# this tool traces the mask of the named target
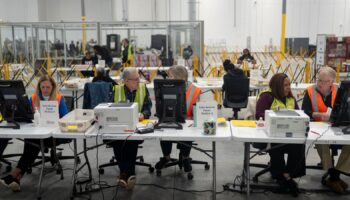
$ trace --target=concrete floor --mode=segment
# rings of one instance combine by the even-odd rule
[[[187,176],[184,172],[179,170],[178,166],[168,168],[163,170],[161,177],[157,177],[155,173],[149,173],[148,168],[142,167],[137,167],[136,171],[137,175],[137,184],[133,190],[129,191],[115,187],[119,172],[117,167],[108,167],[103,175],[98,176],[97,165],[108,162],[112,156],[112,149],[102,146],[97,150],[95,149],[88,152],[89,157],[92,168],[94,183],[99,182],[111,186],[110,188],[78,196],[74,199],[114,199],[112,198],[129,200],[138,199],[148,200],[157,199],[200,199],[202,200],[211,199],[212,175],[211,168],[207,172],[202,165],[193,165],[193,172],[194,176],[193,180],[187,180]],[[223,191],[223,185],[234,183],[235,178],[241,174],[243,163],[243,144],[239,142],[230,141],[228,142],[217,142],[217,199],[247,199],[246,195],[237,192],[227,191]],[[277,194],[269,191],[259,190],[254,190],[249,199],[257,200],[272,199],[332,199],[336,198],[340,200],[349,198],[349,195],[337,195],[324,189],[320,181],[324,171],[316,170],[307,170],[307,175],[297,180],[300,187],[310,191],[304,192],[296,198],[286,194]],[[42,188],[42,199],[58,200],[69,199],[72,188],[71,181],[73,164],[72,160],[62,161],[64,172],[64,180],[60,180],[60,177],[54,172],[49,173],[45,176]],[[24,176],[21,182],[21,192],[15,193],[6,188],[0,186],[0,199],[16,199],[27,200],[36,199],[37,184],[39,177],[39,168],[34,168],[32,174]],[[154,165],[159,159],[161,152],[159,142],[151,140],[143,142],[143,148],[139,150],[139,155],[143,155],[146,162]],[[13,139],[13,144],[9,145],[4,153],[21,153],[23,149],[23,142]],[[315,150],[311,147],[310,153],[307,156],[307,164],[315,165],[320,161]],[[202,153],[192,149],[191,157],[195,159],[208,161],[212,167],[211,160]],[[72,145],[62,145],[64,155],[72,155]],[[264,164],[268,162],[268,156],[259,156],[254,158],[254,162],[262,163]],[[226,117],[232,115],[232,111],[228,109],[221,109],[218,115]],[[273,183],[268,173],[258,179],[263,183]],[[198,142],[198,147],[206,149],[211,148],[211,142]],[[87,176],[87,168],[84,168],[79,174],[80,179]],[[1,177],[7,175],[4,165],[0,170]],[[88,143],[89,146],[96,144],[96,140],[89,138]],[[174,144],[172,156],[177,157],[178,152]],[[82,141],[78,141],[78,148],[82,151]],[[260,169],[255,168],[251,168],[252,175]],[[350,183],[350,178],[344,176],[344,180]],[[13,158],[13,166],[16,165],[17,158]],[[325,191],[309,192],[312,190],[321,190]],[[83,157],[80,158],[84,161]],[[208,96],[206,98],[212,98]]]

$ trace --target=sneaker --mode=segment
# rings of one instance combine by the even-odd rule
[[[191,158],[186,158],[182,159],[182,164],[185,172],[191,172],[192,170],[191,162]]]
[[[127,184],[126,189],[130,190],[133,189],[134,185],[135,187],[136,181],[136,176],[133,175],[129,177],[127,181]]]
[[[297,197],[298,196],[300,192],[298,186],[298,184],[292,179],[288,179],[290,180],[286,180],[286,188],[287,188],[289,193],[294,197]]]
[[[164,167],[170,160],[165,157],[161,157],[159,162],[156,163],[155,168],[155,169],[159,170],[163,168],[164,168]]]
[[[14,192],[19,192],[20,190],[20,184],[19,180],[18,180],[12,176],[10,175],[9,175],[5,177],[1,179],[0,178],[0,183],[5,186],[9,188]]]
[[[325,183],[326,186],[330,188],[333,192],[340,194],[344,193],[344,189],[341,184],[339,180],[333,181],[329,179],[327,179]]]
[[[344,190],[344,191],[348,188],[348,184],[342,180],[340,179],[338,180],[340,185],[341,185]]]
[[[121,173],[119,177],[118,178],[118,185],[123,188],[127,188],[127,184],[129,176],[125,173]]]

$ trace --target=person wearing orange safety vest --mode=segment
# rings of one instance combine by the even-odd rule
[[[28,169],[32,166],[36,158],[39,154],[41,141],[38,139],[25,139],[23,153],[20,158],[16,167],[10,174],[0,179],[0,183],[6,186],[15,192],[20,190],[20,181],[23,176]],[[35,94],[33,94],[30,100],[31,104],[33,108],[39,108],[40,104],[40,101],[57,100],[59,104],[59,114],[61,118],[68,113],[67,107],[62,96],[57,92],[57,86],[54,80],[50,76],[46,75],[39,79],[36,90]],[[70,139],[54,139],[51,137],[43,140],[44,146],[46,148],[50,148],[56,145],[67,143],[71,141]]]
[[[187,116],[189,119],[193,115],[192,111],[194,104],[198,101],[201,90],[193,85],[192,83],[188,82],[187,83],[188,75],[186,68],[182,66],[172,66],[168,71],[168,75],[169,79],[177,79],[186,80],[188,87],[187,86],[186,96]],[[184,172],[188,172],[192,171],[192,168],[189,155],[191,150],[192,141],[180,141],[182,142],[177,144],[177,147],[180,151],[179,156],[179,160],[184,168]],[[160,143],[163,155],[159,162],[157,162],[155,166],[156,170],[160,170],[165,167],[166,164],[171,161],[170,156],[172,148],[172,143],[177,141],[161,141]]]
[[[325,122],[329,121],[330,114],[333,107],[336,96],[337,91],[337,87],[334,83],[335,78],[336,74],[335,70],[327,66],[325,67],[321,67],[317,75],[316,84],[307,88],[306,93],[303,100],[302,109],[306,114],[310,116],[310,119],[314,121]],[[334,166],[330,152],[330,145],[326,144],[319,145],[319,143],[316,147],[319,155],[321,159],[324,170],[328,171],[330,177],[326,180],[324,180],[325,185],[329,187],[332,190],[337,193],[344,193],[348,187],[347,183],[340,179],[340,173],[344,172],[349,173],[350,171],[350,146],[346,145],[342,146],[342,150],[338,160],[337,165]]]

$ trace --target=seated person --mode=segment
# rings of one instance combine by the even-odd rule
[[[115,85],[114,90],[115,91],[114,102],[126,101],[138,103],[139,113],[139,120],[148,119],[151,115],[151,111],[152,103],[150,99],[148,91],[145,84],[140,83],[140,78],[138,70],[135,68],[125,68],[122,75],[123,84],[119,85]],[[132,189],[136,183],[135,168],[136,156],[137,158],[138,145],[143,141],[133,140],[117,140],[110,143],[114,151],[115,157],[118,162],[118,166],[120,170],[120,174],[118,184],[122,187],[129,189]]]
[[[4,138],[0,138],[0,159],[2,157],[3,153],[5,150],[8,144],[8,141],[11,139]]]
[[[192,117],[192,113],[193,105],[197,100],[201,92],[200,88],[197,88],[191,83],[187,81],[188,75],[186,68],[182,66],[172,66],[168,71],[168,79],[176,79],[185,80],[187,83],[186,101],[187,103],[187,118]],[[177,148],[180,150],[179,157],[180,162],[182,162],[185,172],[189,172],[193,170],[190,161],[190,153],[191,149],[192,141],[180,141],[182,142],[177,144]],[[161,141],[160,143],[163,155],[159,162],[156,163],[155,168],[159,170],[163,168],[171,159],[170,156],[172,149],[172,143],[177,141]]]
[[[272,149],[268,151],[270,156],[270,171],[273,178],[277,180],[277,183],[281,185],[285,189],[293,196],[298,196],[299,192],[298,185],[292,178],[300,177],[305,175],[305,144],[284,144],[283,146]],[[292,109],[298,109],[298,105],[296,101],[291,92],[290,81],[286,74],[280,73],[276,73],[271,79],[269,83],[269,89],[268,89],[260,94],[256,105],[256,119],[264,118],[265,110]],[[284,155],[288,154],[287,163],[285,162]],[[271,148],[282,144],[271,144]]]
[[[247,62],[251,62],[252,64],[256,64],[256,62],[254,58],[250,53],[250,52],[247,48],[243,50],[243,55],[238,58],[237,63],[238,64],[242,64],[245,59]]]
[[[8,141],[11,139],[4,138],[0,138],[0,158],[2,157],[3,153],[6,148],[8,144]],[[3,118],[0,112],[0,124],[3,120]]]
[[[244,71],[237,67],[229,60],[225,60],[223,64],[224,68],[224,69],[226,73],[224,76],[223,80],[225,80],[226,77],[229,77],[234,79],[237,78],[246,78],[246,77],[243,72]],[[224,93],[226,89],[225,83],[224,81],[222,88],[222,93],[224,96]]]
[[[302,108],[307,115],[309,115],[310,119],[314,121],[318,121],[329,122],[330,112],[327,112],[327,110],[332,108],[335,100],[337,91],[337,87],[334,83],[336,76],[335,70],[327,66],[328,67],[321,67],[317,74],[316,84],[307,88],[307,92],[305,94],[302,105]],[[348,187],[347,183],[340,179],[340,173],[345,172],[350,173],[350,146],[346,145],[342,146],[342,150],[338,159],[337,165],[334,168],[330,151],[330,145],[326,144],[317,144],[316,147],[319,155],[321,159],[324,170],[328,171],[330,177],[326,180],[325,184],[332,190],[337,193],[343,193]]]
[[[113,85],[114,86],[118,84],[109,76],[105,70],[105,68],[103,67],[97,67],[96,70],[96,77],[93,78],[92,82],[104,81],[105,82],[111,82]]]
[[[97,56],[92,54],[91,52],[87,51],[86,51],[85,55],[82,59],[82,64],[94,65],[98,64],[98,60]]]
[[[20,181],[23,176],[27,170],[31,167],[34,162],[40,151],[40,139],[25,139],[23,153],[19,160],[16,168],[8,175],[0,179],[0,183],[10,188],[13,192],[20,191]],[[59,117],[61,118],[68,113],[67,107],[65,103],[64,97],[59,94],[57,90],[57,86],[55,81],[50,76],[46,75],[40,78],[37,85],[35,93],[32,94],[30,100],[33,110],[36,108],[40,108],[40,101],[51,101],[55,100],[58,102],[59,110]],[[51,137],[44,140],[44,147],[53,147],[53,138]],[[67,139],[56,139],[56,145],[67,143]],[[35,144],[36,146],[32,145]]]

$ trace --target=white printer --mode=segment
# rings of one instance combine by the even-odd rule
[[[287,137],[302,138],[306,137],[309,130],[309,124],[310,120],[309,116],[305,114],[302,110],[290,110],[285,109],[277,111],[267,110],[265,112],[265,125],[268,136],[273,137]]]
[[[132,133],[135,131],[138,120],[138,103],[104,103],[97,105],[94,109],[95,116],[97,120],[100,129],[100,133],[104,134],[105,133]]]

